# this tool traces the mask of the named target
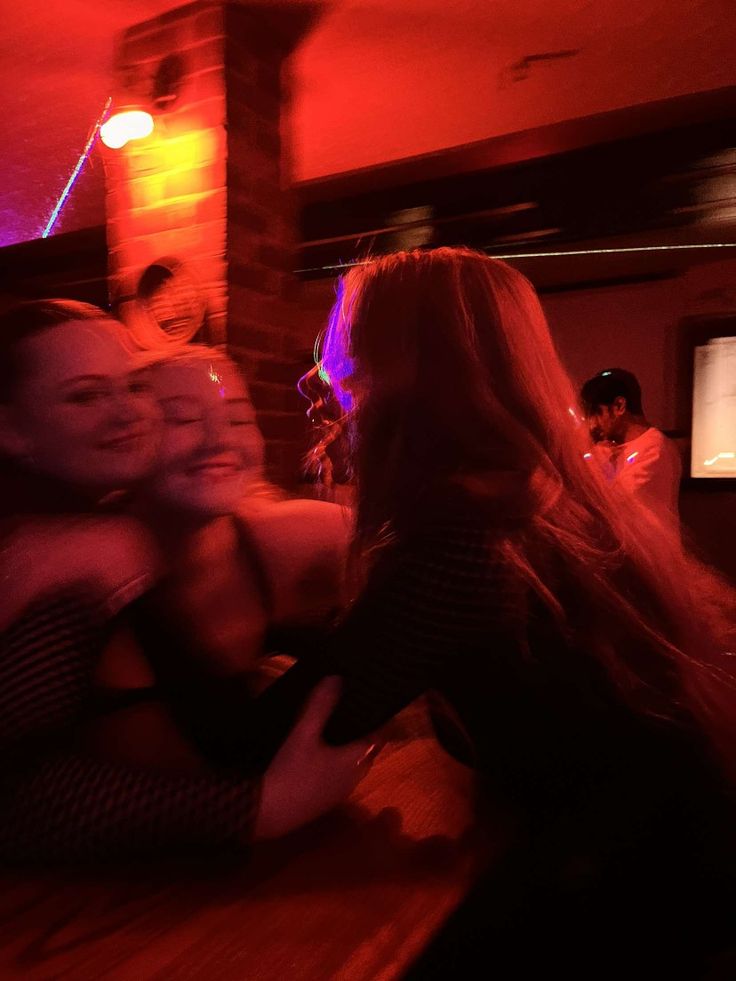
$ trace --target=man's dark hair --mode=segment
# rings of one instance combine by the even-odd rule
[[[635,415],[643,415],[641,389],[640,385],[634,374],[624,369],[618,368],[612,368],[600,372],[584,383],[581,392],[581,401],[587,413],[594,412],[602,406],[611,406],[617,397],[625,397],[627,410]]]

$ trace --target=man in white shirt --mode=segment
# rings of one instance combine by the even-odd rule
[[[631,372],[618,368],[603,370],[586,382],[581,390],[581,398],[592,436],[601,454],[604,471],[611,480],[633,492],[652,510],[664,518],[678,518],[678,499],[681,474],[681,459],[675,444],[649,423],[643,415],[640,383]]]

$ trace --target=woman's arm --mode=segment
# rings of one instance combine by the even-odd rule
[[[253,838],[276,837],[318,816],[342,800],[365,772],[366,742],[338,749],[325,746],[319,735],[338,695],[333,686],[319,687],[261,781],[214,772],[197,776],[165,774],[89,758],[73,747],[79,723],[85,719],[94,664],[107,630],[100,608],[78,590],[65,590],[36,603],[0,637],[0,746],[5,764],[0,779],[0,857],[7,861],[71,861],[165,854],[185,849],[242,848]]]
[[[476,522],[440,521],[412,538],[384,563],[379,564],[348,619],[333,637],[326,660],[343,677],[343,695],[324,732],[327,743],[340,744],[374,731],[426,691],[441,690],[448,671],[456,674],[469,670],[466,653],[485,636],[490,641],[495,596],[494,585],[501,567],[492,556],[485,528]]]
[[[253,737],[251,719],[253,701],[252,680],[248,673],[217,675],[195,644],[191,635],[179,623],[173,622],[169,605],[164,601],[159,588],[154,588],[127,606],[123,617],[143,655],[154,671],[158,694],[171,713],[180,731],[212,765],[232,768],[240,772],[253,772],[259,768],[252,758]]]
[[[62,858],[99,857],[176,847],[193,842],[223,845],[247,841],[258,798],[258,783],[215,775],[199,778],[171,776],[91,760],[73,749],[78,726],[85,718],[91,695],[94,666],[108,631],[101,606],[85,598],[83,587],[73,587],[36,602],[0,636],[0,741],[5,761],[0,797],[2,809],[0,824],[0,851],[8,858]]]
[[[54,755],[4,783],[1,801],[0,853],[5,861],[75,861],[177,853],[186,848],[243,848],[250,839],[258,804],[258,782],[215,775],[197,777],[162,774],[100,762],[71,752]]]
[[[270,728],[272,742],[278,720],[284,733],[304,697],[320,677],[334,673],[342,678],[343,694],[323,733],[327,742],[337,745],[370,735],[427,690],[441,690],[448,672],[458,673],[469,670],[463,653],[482,642],[490,645],[508,605],[508,578],[504,562],[482,522],[462,519],[438,521],[396,548],[375,566],[365,589],[339,628],[331,636],[322,653],[296,665],[266,691],[257,702],[258,728]]]
[[[252,841],[280,837],[327,812],[346,798],[371,765],[374,747],[366,740],[338,748],[327,747],[320,738],[322,728],[340,693],[333,681],[320,684],[260,782],[212,773],[196,777],[163,774],[87,759],[77,753],[61,752],[35,763],[5,782],[0,798],[0,859],[13,862],[84,861],[243,849]]]

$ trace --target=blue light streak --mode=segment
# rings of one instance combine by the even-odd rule
[[[90,155],[101,126],[104,122],[109,111],[113,97],[109,97],[91,132],[83,150],[71,175],[55,206],[40,238],[47,238],[53,228],[76,181]]]

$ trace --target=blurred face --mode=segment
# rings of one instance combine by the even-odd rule
[[[625,433],[625,422],[624,417],[626,410],[626,399],[618,398],[609,406],[599,406],[587,413],[587,420],[591,435],[595,442],[611,441],[618,442],[622,440]]]
[[[363,392],[364,386],[359,377],[361,373],[356,358],[351,351],[351,325],[345,313],[345,307],[351,304],[346,300],[344,282],[340,282],[337,298],[330,314],[328,326],[325,332],[319,337],[315,346],[315,358],[319,360],[316,368],[300,380],[299,392],[306,397],[311,398],[309,381],[312,379],[311,389],[322,387],[323,396],[329,392],[326,402],[333,398],[343,412],[351,412],[356,406],[356,400]]]
[[[262,471],[264,448],[262,436],[257,426],[255,412],[244,383],[235,367],[224,359],[214,357],[212,361],[181,361],[159,366],[154,371],[154,390],[164,415],[164,429],[156,467],[148,486],[149,493],[156,502],[193,515],[208,517],[233,513],[242,499],[247,481],[259,477]]]
[[[21,343],[20,358],[27,369],[3,418],[2,436],[5,452],[26,462],[34,471],[57,478],[80,490],[98,494],[128,487],[146,474],[153,457],[155,432],[159,417],[146,372],[137,369],[113,324],[103,321],[73,321],[49,329]]]
[[[300,395],[309,402],[309,407],[306,411],[307,417],[313,424],[320,425],[331,422],[340,417],[341,406],[334,396],[327,377],[320,366],[315,365],[312,369],[300,378],[297,384],[297,389]]]

